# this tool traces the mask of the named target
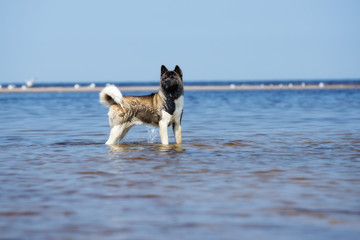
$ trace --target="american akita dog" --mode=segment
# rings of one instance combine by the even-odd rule
[[[117,87],[113,85],[104,88],[100,93],[100,103],[110,108],[108,114],[111,131],[106,144],[110,145],[115,144],[122,139],[133,126],[137,124],[145,124],[158,127],[162,144],[166,145],[169,144],[167,127],[172,124],[175,138],[177,145],[182,143],[181,123],[183,111],[184,93],[182,75],[182,71],[177,64],[173,71],[169,71],[163,64],[161,68],[160,91],[146,96],[123,96]]]

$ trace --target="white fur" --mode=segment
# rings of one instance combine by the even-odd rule
[[[173,115],[176,116],[180,116],[180,118],[183,110],[184,101],[184,97],[183,95],[181,96],[176,100],[175,101],[175,111]]]
[[[180,121],[181,115],[183,110],[184,98],[185,97],[181,96],[179,98],[175,100],[175,110],[173,114],[171,115],[167,112],[164,110],[161,111],[162,116],[161,120],[159,123],[159,126],[161,121],[162,123],[163,122],[167,124],[167,126],[178,120]]]
[[[116,103],[122,106],[123,101],[122,100],[122,95],[119,89],[114,85],[112,85],[105,87],[100,93],[100,103],[106,106],[111,107],[111,103],[109,103],[106,99],[106,95],[110,96]]]
[[[167,129],[171,121],[172,117],[173,116],[163,110],[162,111],[162,117],[160,121],[159,122],[159,132],[161,140],[161,143],[165,145],[168,145],[168,129]]]
[[[181,144],[182,142],[182,135],[181,120],[181,116],[183,112],[184,98],[183,94],[180,98],[175,101],[176,111],[175,109],[174,116],[175,114],[174,131],[175,139],[177,144]]]
[[[182,142],[181,131],[181,123],[180,123],[182,111],[183,111],[184,98],[185,97],[181,96],[176,100],[175,101],[175,110],[173,114],[171,115],[167,112],[163,110],[162,111],[161,113],[162,115],[161,119],[159,123],[159,132],[162,144],[167,145],[168,143],[168,126],[173,123],[175,124],[174,128],[174,132],[176,143],[180,144]]]
[[[109,138],[105,144],[110,145],[115,144],[124,137],[129,130],[130,130],[133,125],[130,123],[123,123],[125,124],[116,125],[111,128],[110,134]]]

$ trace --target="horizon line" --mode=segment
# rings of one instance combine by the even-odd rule
[[[292,81],[296,82],[305,81],[303,82],[312,81],[360,81],[360,77],[356,78],[302,78],[284,78],[262,79],[227,79],[221,80],[217,79],[205,80],[206,79],[198,80],[185,80],[185,82],[193,83],[200,82],[215,82],[219,83],[224,82],[224,83],[235,82],[268,82],[275,81],[273,82],[286,81]],[[105,83],[103,84],[116,82],[119,83],[154,83],[160,80],[124,80],[126,81],[120,80],[110,80],[88,81],[75,81],[77,80],[70,81],[64,80],[66,81],[40,81],[35,77],[29,79],[35,79],[35,83],[48,84],[69,83],[67,84],[74,83]],[[0,86],[2,84],[8,85],[11,84],[23,84],[27,79],[22,80],[24,81],[6,82],[0,82]]]

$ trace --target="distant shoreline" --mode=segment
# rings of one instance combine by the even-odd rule
[[[231,91],[250,90],[310,90],[319,89],[317,90],[326,89],[356,89],[360,88],[360,84],[325,84],[322,83],[318,84],[267,84],[255,85],[241,84],[219,85],[203,85],[185,86],[185,91],[216,91],[220,90],[222,91],[227,90]],[[23,93],[46,92],[99,92],[105,87],[93,87],[83,86],[81,87],[37,87],[25,88],[15,87],[10,89],[8,88],[1,88],[0,93]],[[124,92],[131,91],[156,91],[160,88],[157,86],[120,86],[119,89]]]

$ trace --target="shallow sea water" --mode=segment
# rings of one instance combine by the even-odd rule
[[[111,147],[105,146],[109,131],[106,108],[98,104],[98,93],[34,93],[0,94],[0,239],[359,239],[360,233],[360,90],[272,90],[268,91],[189,91],[185,93],[185,103],[183,119],[183,144],[161,147],[157,131],[150,127],[138,126],[131,130],[121,144]],[[141,92],[123,92],[124,96],[147,94]],[[175,141],[169,127],[170,143]]]

